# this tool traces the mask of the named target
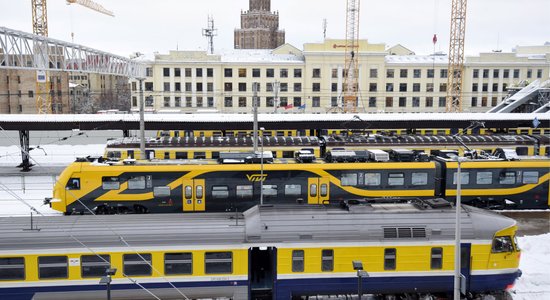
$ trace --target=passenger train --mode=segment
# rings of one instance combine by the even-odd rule
[[[183,218],[179,215],[152,215],[41,217],[36,221],[40,230],[23,230],[29,226],[26,218],[0,218],[0,298],[14,300],[43,299],[105,299],[107,288],[114,299],[151,299],[153,295],[159,299],[301,299],[305,296],[370,294],[375,299],[450,299],[453,289],[454,259],[454,225],[455,208],[441,198],[398,204],[369,204],[347,205],[345,209],[318,205],[256,206],[242,213],[194,214]],[[522,273],[518,268],[521,253],[515,237],[517,228],[515,220],[488,211],[466,206],[461,206],[461,273],[464,277],[465,294],[470,298],[488,296],[492,299],[507,299],[507,292]],[[357,271],[361,266],[365,276],[360,277],[362,289],[358,291]]]
[[[353,135],[349,136],[341,135],[317,136],[305,136],[291,137],[279,136],[275,137],[265,136],[259,139],[258,144],[268,151],[272,152],[274,158],[293,158],[296,152],[301,150],[306,149],[319,158],[324,156],[333,149],[359,150],[372,149],[390,150],[394,148],[408,148],[415,151],[430,154],[435,151],[442,150],[457,150],[461,156],[464,148],[456,137],[448,135],[435,135],[431,136],[415,135]],[[240,152],[250,151],[253,146],[253,139],[249,137],[158,137],[147,140],[145,144],[146,158],[151,159],[197,159],[201,158],[218,159],[220,153],[229,151]],[[482,150],[487,153],[492,153],[498,148],[513,148],[520,155],[533,155],[550,156],[550,136],[538,135],[467,135],[458,137],[463,144],[470,148]],[[105,157],[115,161],[128,158],[141,158],[139,138],[123,138],[108,141],[105,151]]]
[[[60,175],[53,189],[53,197],[45,200],[53,209],[66,214],[84,214],[93,211],[98,214],[127,213],[168,213],[206,211],[212,212],[243,211],[261,202],[268,204],[285,204],[295,203],[324,204],[357,199],[418,197],[422,198],[443,197],[454,202],[457,192],[457,162],[451,158],[435,157],[421,161],[412,161],[405,151],[404,157],[397,153],[391,162],[372,162],[329,163],[318,160],[308,163],[302,163],[289,159],[273,159],[272,163],[257,161],[250,163],[242,163],[237,160],[229,160],[225,163],[214,160],[163,160],[143,161],[129,160],[114,162],[91,159],[80,159],[68,166]],[[524,209],[550,209],[549,185],[550,177],[550,159],[542,157],[523,157],[513,156],[514,160],[496,159],[471,159],[461,163],[461,188],[462,202],[476,206],[497,209],[511,208]]]

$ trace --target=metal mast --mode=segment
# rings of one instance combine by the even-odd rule
[[[48,55],[47,42],[40,40],[36,40],[33,45],[35,56],[35,60],[39,69],[36,72],[36,104],[39,114],[52,113],[52,100],[50,92],[50,86],[49,77],[46,70],[49,59]],[[48,35],[47,8],[46,0],[32,0],[32,17],[33,33],[40,36],[47,37]]]
[[[214,20],[213,18],[210,14],[208,17],[208,28],[204,29],[203,30],[203,36],[207,37],[208,41],[208,50],[210,54],[213,54],[214,50],[214,48],[213,37],[217,35],[217,30],[214,26]]]
[[[446,112],[462,112],[462,81],[464,66],[464,46],[465,34],[466,14],[467,0],[452,0],[451,15],[450,37],[449,56],[447,90]]]
[[[343,109],[345,113],[355,113],[357,109],[358,71],[358,62],[357,57],[359,45],[358,46],[359,34],[359,20],[360,0],[347,0],[346,21],[346,31],[345,54],[343,97]]]

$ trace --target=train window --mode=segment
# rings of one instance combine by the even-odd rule
[[[178,151],[176,152],[175,153],[175,158],[178,159],[187,159],[188,157],[188,156],[187,152],[182,152]]]
[[[134,152],[134,150],[128,150],[127,153],[127,157],[133,159],[135,155]]]
[[[68,260],[67,256],[45,256],[43,257],[38,257],[39,279],[63,278],[68,278]]]
[[[212,189],[212,198],[217,199],[221,199],[228,198],[229,194],[229,191],[227,186],[213,186]]]
[[[443,251],[441,247],[436,247],[438,248],[432,248],[431,251],[431,269],[442,269],[442,253]]]
[[[185,197],[186,199],[190,199],[192,196],[192,187],[190,186],[185,186]]]
[[[146,153],[146,158],[149,159],[154,159],[155,157],[155,150],[147,150],[145,151]]]
[[[295,184],[291,184],[289,185],[285,185],[285,196],[300,196],[301,194],[301,185]]]
[[[196,198],[203,198],[203,186],[201,185],[197,185],[195,189],[196,189],[195,194],[196,192]]]
[[[219,153],[221,152],[217,151],[212,151],[212,159],[218,159],[219,157]]]
[[[120,188],[120,184],[119,179],[118,177],[102,177],[102,188],[105,190],[116,190]]]
[[[517,155],[524,156],[524,155],[528,155],[528,147],[522,146],[524,147],[516,147],[516,151]]]
[[[100,277],[104,276],[107,269],[110,268],[110,255],[81,255],[81,275],[83,278],[90,277]]]
[[[380,185],[381,181],[381,174],[379,173],[365,173],[365,185],[368,186],[376,186]]]
[[[388,176],[388,185],[392,186],[399,185],[404,185],[404,174],[402,173],[390,173]]]
[[[499,175],[499,183],[502,184],[515,184],[516,182],[516,175],[515,171],[504,171],[506,172],[501,172]]]
[[[285,136],[285,132],[283,131],[277,131],[276,134],[276,136],[280,137]]]
[[[411,180],[411,184],[414,185],[427,185],[428,183],[428,173],[424,172],[417,172],[419,173],[413,172],[412,175]]]
[[[170,192],[170,187],[166,186],[159,186],[153,188],[153,193],[154,197],[165,197],[170,196],[171,190]]]
[[[140,189],[145,189],[145,176],[130,176],[128,179],[128,188],[129,190]]]
[[[233,264],[232,256],[232,252],[205,252],[205,274],[215,274],[232,273],[232,262]]]
[[[124,274],[131,276],[132,275],[151,275],[151,254],[146,254],[140,253],[142,254],[123,254],[123,270]]]
[[[295,272],[304,272],[304,263],[305,259],[304,254],[304,250],[293,250],[292,253],[292,271]]]
[[[461,185],[465,185],[469,184],[469,172],[462,172],[461,170]],[[457,172],[454,172],[453,175],[453,184],[456,185],[457,183]]]
[[[310,196],[312,197],[316,197],[317,195],[317,185],[315,184],[311,184],[310,187]]]
[[[165,253],[164,257],[165,271],[165,275],[188,274],[192,274],[192,253]]]
[[[236,194],[237,198],[252,198],[253,196],[253,186],[251,185],[237,185],[236,188]]]
[[[194,152],[194,154],[193,158],[196,159],[205,159],[206,157],[206,153],[202,151],[198,152]]]
[[[277,185],[265,185],[264,183],[263,188],[263,195],[266,196],[277,196],[277,189],[278,189]]]
[[[538,183],[539,177],[539,172],[537,171],[524,171],[522,180],[523,184],[534,184]]]
[[[294,156],[294,151],[282,151],[282,158],[293,158]]]
[[[499,237],[495,237],[493,241],[492,250],[493,253],[512,252],[513,248],[512,241],[510,236],[501,236]]]
[[[357,186],[358,182],[358,178],[357,173],[345,173],[341,175],[341,185],[344,186]]]
[[[67,190],[79,190],[80,188],[80,178],[70,178],[66,186]]]
[[[170,159],[170,152],[166,151],[164,153],[164,159]]]
[[[322,197],[326,197],[328,194],[328,185],[326,184],[321,184],[320,187],[320,196]]]
[[[330,272],[334,270],[334,251],[331,249],[323,249],[322,252],[322,262],[321,267],[323,272]]]
[[[8,258],[0,258],[0,280],[21,280],[25,279],[25,263],[23,257],[10,257]]]
[[[476,177],[476,183],[480,185],[485,185],[492,184],[492,172],[477,172]]]
[[[396,249],[394,248],[386,248],[388,249],[384,249],[384,270],[395,270],[396,268]]]

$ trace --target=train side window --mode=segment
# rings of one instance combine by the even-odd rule
[[[524,171],[523,174],[523,178],[522,180],[523,184],[534,184],[538,183],[539,177],[539,172],[537,171]]]
[[[153,188],[153,193],[154,197],[166,197],[170,196],[171,192],[170,187],[166,186],[159,186]]]
[[[134,152],[134,150],[128,150],[127,153],[127,157],[133,159],[135,155]]]
[[[344,186],[357,186],[358,181],[357,174],[358,173],[345,173],[341,175],[341,185]]]
[[[141,189],[145,189],[146,184],[145,183],[145,176],[132,176],[128,178],[128,189],[130,190]]]
[[[315,184],[311,184],[310,187],[310,196],[312,197],[316,197],[317,195],[317,185]]]
[[[516,151],[517,155],[523,156],[528,155],[528,147],[523,146],[521,147],[516,147]]]
[[[483,185],[488,185],[492,184],[492,172],[477,172],[476,177],[476,184]]]
[[[512,252],[513,250],[512,240],[510,236],[501,236],[499,237],[495,237],[493,241],[492,250],[493,253]]]
[[[206,157],[206,153],[204,151],[200,151],[198,152],[194,152],[193,158],[196,159],[205,159]]]
[[[304,250],[293,250],[292,253],[292,271],[295,272],[304,272],[304,265],[305,259],[304,254]]]
[[[278,189],[277,185],[265,185],[264,183],[263,188],[263,195],[266,196],[277,196]]]
[[[42,257],[38,257],[39,279],[68,278],[68,260],[67,256],[46,256]]]
[[[102,188],[105,190],[116,190],[120,188],[120,186],[119,177],[102,177]]]
[[[195,190],[196,196],[196,198],[201,199],[199,198],[203,198],[203,186],[201,185],[197,185],[196,188],[196,192]]]
[[[81,278],[92,277],[100,277],[104,276],[107,269],[110,268],[110,255],[99,255],[101,256],[93,255],[81,255]]]
[[[294,158],[294,151],[282,151],[282,158]]]
[[[388,176],[388,185],[393,186],[400,185],[404,185],[404,174],[402,173],[390,173]]]
[[[236,188],[236,194],[237,198],[252,198],[253,196],[253,186],[251,185],[237,185]]]
[[[435,248],[431,248],[431,269],[442,269],[442,263],[443,251],[441,247],[437,247]]]
[[[0,281],[5,280],[25,280],[25,262],[23,257],[11,257],[5,258],[0,258]]]
[[[297,184],[291,184],[289,185],[285,185],[285,196],[300,196],[301,194],[301,185]]]
[[[322,197],[326,197],[328,194],[328,185],[326,184],[321,184],[320,187],[320,196]]]
[[[424,172],[413,172],[412,175],[411,180],[411,184],[414,185],[427,185],[428,183],[428,173]]]
[[[217,274],[232,273],[232,267],[233,263],[232,256],[232,252],[205,252],[205,274]]]
[[[80,178],[70,178],[68,182],[67,183],[66,188],[69,190],[79,190],[80,188]]]
[[[462,172],[461,170],[461,185],[465,185],[469,184],[469,172]],[[453,175],[453,184],[456,185],[457,183],[457,172],[454,172]]]
[[[178,159],[187,159],[188,157],[188,156],[187,152],[184,152],[178,151],[176,152],[175,153],[175,158]]]
[[[212,198],[217,199],[223,199],[228,198],[229,194],[229,191],[227,186],[213,186],[212,189]]]
[[[145,150],[146,154],[146,158],[150,160],[155,158],[155,150]]]
[[[164,153],[164,159],[170,159],[170,152],[166,151]]]
[[[322,252],[322,257],[321,270],[324,272],[330,272],[334,270],[334,251],[331,249],[323,249]]]
[[[395,270],[396,268],[396,249],[394,248],[386,248],[388,249],[384,249],[384,270]]]
[[[124,274],[131,276],[132,275],[140,275],[151,276],[151,254],[139,253],[141,254],[123,254],[123,270]]]
[[[506,185],[515,184],[516,182],[516,172],[514,171],[504,171],[499,174],[499,183],[502,184],[508,184]]]
[[[365,173],[365,185],[368,186],[379,186],[381,182],[381,174],[379,173]]]
[[[164,253],[165,274],[168,275],[192,274],[192,253]]]
[[[219,157],[219,153],[221,152],[217,151],[212,151],[212,159],[218,159]]]
[[[190,199],[192,196],[192,187],[190,186],[185,186],[185,197],[186,199]]]

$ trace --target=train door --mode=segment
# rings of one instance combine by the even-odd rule
[[[262,299],[275,299],[274,288],[276,277],[276,247],[253,247],[249,249],[249,279],[249,299],[257,300]]]
[[[198,211],[205,211],[205,200],[204,183],[204,179],[184,179],[182,184],[183,190],[182,194],[183,198],[183,212]]]
[[[462,279],[466,281],[462,283],[461,287],[465,287],[460,289],[465,293],[469,290],[470,283],[471,267],[471,244],[467,243],[469,244],[463,243],[465,244],[461,244],[461,271]]]
[[[326,204],[329,200],[329,190],[330,186],[328,178],[308,178],[308,204]]]

